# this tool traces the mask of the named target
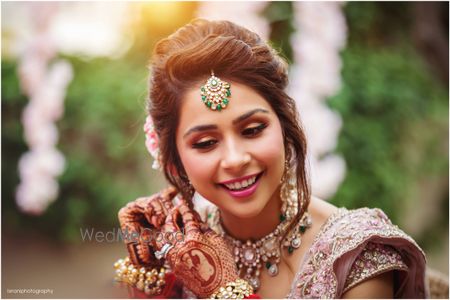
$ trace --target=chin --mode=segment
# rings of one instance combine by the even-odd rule
[[[228,212],[232,214],[237,218],[244,219],[248,219],[256,217],[261,213],[264,207],[264,205],[258,205],[255,203],[250,202],[243,205],[236,205],[227,210]]]

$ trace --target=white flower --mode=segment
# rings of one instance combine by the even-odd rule
[[[16,202],[22,211],[33,214],[41,214],[51,202],[55,200],[58,194],[58,184],[54,177],[61,175],[64,169],[65,161],[64,156],[55,148],[59,135],[55,122],[62,117],[64,109],[63,104],[67,86],[73,76],[71,65],[67,62],[60,60],[54,63],[48,68],[47,64],[56,53],[56,49],[46,33],[46,27],[51,16],[54,11],[54,7],[50,5],[37,5],[33,13],[35,24],[39,31],[27,50],[23,54],[19,68],[19,77],[23,91],[29,96],[30,101],[22,113],[22,121],[24,129],[24,138],[31,150],[20,158],[18,166],[21,181],[16,190]]]
[[[337,93],[341,85],[341,77],[340,72],[342,65],[339,52],[345,45],[347,32],[344,16],[341,9],[341,4],[332,2],[295,2],[294,7],[297,32],[291,39],[294,51],[294,57],[295,65],[291,66],[290,77],[290,86],[289,93],[296,101],[306,133],[309,145],[308,155],[311,165],[311,176],[313,194],[326,199],[332,197],[343,180],[345,173],[345,162],[340,156],[327,154],[333,151],[337,144],[339,131],[342,125],[342,120],[339,115],[328,108],[324,102],[326,98]]]

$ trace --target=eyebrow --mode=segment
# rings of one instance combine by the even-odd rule
[[[242,122],[247,119],[251,117],[253,115],[260,112],[263,113],[269,113],[269,111],[265,109],[259,108],[250,111],[238,117],[232,121],[232,124],[235,125]],[[213,124],[210,124],[206,125],[200,125],[190,128],[183,136],[183,138],[194,132],[200,132],[210,130],[214,130],[218,128],[218,126]]]

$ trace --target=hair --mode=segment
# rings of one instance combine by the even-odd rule
[[[204,81],[210,74],[212,69],[220,78],[245,84],[261,95],[270,105],[279,119],[283,133],[286,158],[295,169],[297,177],[297,186],[300,212],[296,218],[301,218],[310,201],[310,191],[309,180],[307,176],[306,159],[307,145],[294,100],[285,93],[288,82],[288,64],[280,57],[276,51],[253,32],[228,21],[210,21],[202,19],[197,19],[184,26],[168,37],[158,42],[154,50],[152,58],[148,108],[160,141],[160,150],[163,169],[166,179],[179,190],[183,197],[192,205],[193,191],[186,188],[189,182],[176,146],[176,135],[182,98],[186,90],[194,85]]]

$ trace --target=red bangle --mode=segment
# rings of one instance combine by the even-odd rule
[[[261,299],[261,297],[257,294],[252,294],[250,295],[243,298],[245,299]]]

